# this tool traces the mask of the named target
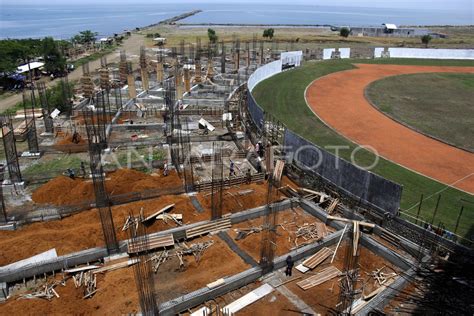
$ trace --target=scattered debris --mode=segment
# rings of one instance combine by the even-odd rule
[[[58,293],[56,292],[54,288],[58,285],[66,286],[66,281],[64,278],[63,280],[40,286],[40,287],[35,289],[33,293],[24,294],[20,295],[18,299],[45,299],[50,300],[55,297],[59,298],[60,297]]]
[[[250,235],[254,233],[258,233],[262,231],[263,227],[261,226],[257,227],[255,227],[244,229],[236,229],[237,235],[235,238],[235,240],[240,240],[244,239]]]

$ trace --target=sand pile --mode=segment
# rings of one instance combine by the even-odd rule
[[[60,206],[65,205],[72,205],[95,200],[95,195],[92,180],[77,179],[73,180],[65,176],[58,176],[45,184],[33,192],[32,198],[34,202],[41,204],[51,204]],[[119,169],[106,175],[106,190],[111,195],[117,195],[153,189],[171,188],[180,186],[182,183],[176,172],[172,172],[166,177],[158,175],[155,176],[146,174],[135,170],[127,169]]]

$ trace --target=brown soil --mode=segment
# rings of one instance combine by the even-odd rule
[[[56,145],[82,145],[87,144],[87,139],[81,136],[79,138],[79,142],[77,143],[73,143],[72,138],[73,138],[72,135],[68,135],[63,137],[57,141],[56,140]]]
[[[56,247],[58,255],[62,255],[89,248],[104,246],[103,236],[98,209],[91,209],[56,221],[34,223],[14,231],[0,231],[0,266],[20,260]],[[118,240],[123,240],[128,238],[127,232],[122,232],[122,227],[128,215],[132,212],[136,217],[142,208],[145,217],[170,204],[177,204],[169,213],[183,213],[183,223],[202,221],[209,218],[209,213],[197,213],[186,195],[171,195],[149,200],[135,202],[123,205],[111,207]],[[161,221],[155,221],[149,225],[146,232],[150,233],[167,229],[177,226],[173,223],[166,224]]]
[[[32,194],[33,201],[40,204],[51,204],[60,206],[77,204],[89,201],[94,201],[95,195],[92,180],[85,180],[77,178],[73,180],[65,176],[58,176],[40,187]],[[119,195],[134,192],[138,192],[151,189],[156,189],[176,187],[182,185],[182,181],[174,170],[166,177],[156,174],[156,176],[146,174],[135,170],[127,169],[119,169],[107,174],[105,183],[107,192],[111,195]]]
[[[61,298],[55,298],[50,301],[38,299],[30,300],[17,300],[11,297],[6,303],[2,304],[0,314],[9,315],[83,315],[112,315],[133,313],[137,313],[139,309],[138,294],[135,287],[134,277],[132,268],[128,268],[109,272],[103,275],[99,275],[97,282],[98,291],[92,298],[83,300],[83,290],[75,288],[72,280],[68,280],[65,287],[59,285],[55,289]]]
[[[291,251],[296,245],[294,241],[295,239],[295,233],[297,226],[301,226],[305,223],[321,222],[320,221],[300,208],[292,209],[277,213],[277,223],[284,225],[282,226],[277,226],[277,238],[276,242],[277,246],[276,251],[276,256],[281,256]],[[257,227],[261,226],[263,222],[263,218],[259,218],[247,221],[246,221],[233,226],[229,233],[229,234],[235,241],[239,247],[253,257],[257,262],[260,258],[260,247],[255,247],[255,245],[260,245],[262,234],[260,233],[254,233],[241,240],[235,240],[237,233],[236,229],[239,229]],[[327,226],[328,234],[335,230]],[[298,243],[303,243],[305,239],[299,238]]]
[[[306,94],[307,102],[311,108],[321,120],[355,143],[373,146],[381,156],[401,165],[442,182],[474,194],[474,177],[467,177],[474,172],[474,154],[462,150],[419,133],[394,121],[371,106],[365,97],[364,90],[370,83],[388,76],[416,73],[447,72],[453,72],[474,73],[474,67],[409,66],[393,65],[374,65],[358,64],[356,69],[331,74],[314,81],[308,88]]]
[[[274,291],[263,298],[237,312],[236,315],[241,316],[267,315],[287,315],[294,314],[288,310],[299,310],[283,295],[279,291]]]
[[[266,182],[261,184],[254,183],[250,184],[244,184],[237,187],[233,187],[227,190],[224,190],[223,195],[222,214],[230,213],[234,213],[264,205],[267,203],[267,195],[268,185]],[[206,209],[211,210],[211,196],[209,192],[202,192],[197,195],[197,198],[201,205]],[[244,195],[239,195],[238,192],[243,190],[254,189],[252,193]]]
[[[50,302],[43,300],[17,300],[12,298],[2,305],[2,314],[40,315],[49,314],[80,314],[113,315],[131,313],[136,313],[139,309],[138,296],[135,285],[133,267],[109,272],[99,276],[97,285],[99,290],[91,299],[83,300],[81,290],[75,289],[72,280],[68,280],[66,287],[59,286],[55,288],[60,296],[59,300],[55,298]],[[209,283],[223,277],[229,276],[243,271],[249,267],[216,236],[196,239],[188,244],[210,240],[214,240],[214,244],[205,251],[199,263],[196,263],[192,256],[185,256],[186,271],[178,271],[179,261],[174,257],[162,265],[155,277],[155,292],[160,303],[204,287]]]
[[[265,315],[288,315],[288,310],[297,310],[297,308],[282,294],[275,290],[271,293],[254,303],[237,312],[236,315],[242,316]],[[222,308],[261,286],[263,282],[256,281],[224,295],[213,299],[212,301],[206,302],[205,306],[215,308],[217,303],[221,309]],[[192,311],[195,311],[204,306],[204,304],[193,308]],[[190,313],[184,313],[184,315],[190,315]]]
[[[339,302],[340,288],[338,282],[339,278],[335,278],[305,291],[300,288],[296,283],[308,277],[326,267],[331,266],[329,258],[312,271],[302,274],[294,268],[294,277],[301,276],[303,277],[286,285],[289,289],[311,307],[314,311],[323,315],[327,315]],[[392,272],[391,268],[394,268],[396,272],[400,270],[381,257],[376,255],[365,247],[360,247],[360,253],[358,262],[360,270],[360,278],[367,281],[364,291],[364,293],[368,293],[374,289],[374,280],[366,274],[385,266],[387,267],[386,272]],[[351,243],[343,242],[338,250],[334,261],[332,265],[336,267],[342,272],[344,269],[344,259],[347,247],[352,247]],[[361,288],[362,284],[358,283],[355,288]],[[329,248],[335,250],[335,245]]]
[[[184,257],[187,269],[183,272],[178,270],[179,264],[178,258],[174,257],[161,265],[155,278],[155,288],[162,302],[169,300],[204,287],[208,284],[224,277],[236,274],[250,268],[245,262],[228,247],[226,243],[216,236],[208,236],[185,242],[188,245],[203,241],[213,240],[214,244],[205,251],[199,263],[195,262],[194,257],[190,256]]]

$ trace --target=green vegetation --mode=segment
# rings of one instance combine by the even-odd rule
[[[472,138],[474,134],[474,108],[471,103],[474,98],[474,74],[440,73],[432,74],[413,74],[390,77],[379,80],[373,83],[367,88],[366,93],[372,104],[391,117],[408,125],[415,129],[467,150],[474,151],[474,142]]]
[[[265,29],[263,32],[263,37],[265,38],[269,38],[271,40],[274,36],[274,29],[272,28],[268,28],[270,29]]]
[[[421,37],[421,41],[424,45],[425,43],[425,47],[428,47],[429,42],[433,39],[432,38],[430,35],[425,35]]]
[[[322,62],[311,62],[297,69],[281,73],[262,82],[254,89],[254,95],[257,101],[265,110],[270,112],[290,129],[321,146],[337,145],[348,146],[349,150],[341,150],[339,154],[345,159],[350,161],[350,153],[357,145],[339,135],[316,117],[307,105],[304,96],[305,89],[315,79],[334,72],[346,70],[354,68],[353,63],[374,63],[397,64],[430,65],[474,66],[474,61],[457,61],[394,59],[381,59],[379,60],[338,60]],[[401,203],[401,211],[412,216],[417,214],[417,206],[422,193],[425,199],[422,204],[420,217],[426,220],[431,221],[438,194],[442,195],[434,224],[441,222],[449,229],[453,231],[461,205],[464,205],[464,212],[458,230],[459,234],[466,235],[474,222],[474,210],[472,204],[463,202],[461,199],[472,201],[474,196],[455,189],[447,187],[443,184],[408,170],[380,157],[378,165],[370,171],[404,185]],[[370,165],[374,160],[374,154],[368,151],[361,151],[356,154],[356,162],[362,166]]]
[[[59,84],[55,85],[51,87],[46,90],[46,96],[48,100],[48,103],[51,108],[56,108],[61,111],[65,110],[66,103],[64,100],[65,96],[63,90],[67,88],[64,82],[60,80]],[[23,102],[18,102],[15,106],[6,110],[1,114],[9,114],[13,115],[19,110],[23,110],[24,108]],[[36,93],[35,104],[36,109],[41,107],[41,103],[39,98],[38,93]],[[73,94],[74,83],[69,82],[69,91],[68,96],[74,95]],[[27,107],[31,109],[31,100],[26,100]]]
[[[350,29],[346,27],[344,27],[340,29],[340,36],[343,37],[347,38],[350,34]]]
[[[22,176],[26,178],[40,178],[45,175],[48,175],[48,177],[52,177],[60,175],[68,168],[76,170],[80,170],[80,165],[82,160],[79,157],[71,155],[62,157],[47,161],[42,161],[38,160],[38,162],[31,165],[22,172]]]
[[[114,45],[110,45],[105,48],[90,55],[79,59],[75,61],[74,62],[73,64],[76,69],[86,63],[91,62],[111,53],[117,48],[117,45],[113,44]]]
[[[90,30],[84,30],[86,31],[81,31],[80,33],[76,35],[71,38],[71,42],[74,44],[90,45],[94,43],[98,34],[97,32],[94,32]]]
[[[12,39],[0,40],[0,73],[7,73],[15,71],[19,64],[25,64],[34,59],[40,56],[44,58],[45,64],[45,68],[54,72],[58,70],[63,71],[65,64],[65,59],[61,52],[71,44],[65,41],[55,41],[52,37],[47,37],[43,39]]]
[[[207,33],[209,40],[210,43],[214,43],[214,44],[218,41],[218,37],[215,31],[216,30],[214,30],[210,28],[208,28]]]

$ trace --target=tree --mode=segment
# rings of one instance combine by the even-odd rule
[[[268,28],[270,29],[265,29],[263,32],[263,37],[266,38],[272,39],[274,35],[274,29],[272,28]]]
[[[98,34],[97,32],[93,32],[90,30],[84,30],[86,31],[82,31],[79,33],[80,43],[83,44],[89,44],[94,43]]]
[[[65,69],[66,65],[66,60],[60,51],[58,47],[58,43],[54,41],[53,37],[46,37],[42,42],[42,51],[44,59],[46,72],[54,74],[57,73],[63,73]]]
[[[350,34],[350,29],[346,27],[344,27],[340,29],[340,36],[347,38]]]
[[[209,41],[214,44],[217,42],[218,38],[217,34],[216,34],[215,30],[214,30],[210,28],[207,30]]]
[[[426,49],[427,48],[430,41],[431,41],[432,37],[428,34],[421,37],[421,41],[424,45],[425,44]]]

